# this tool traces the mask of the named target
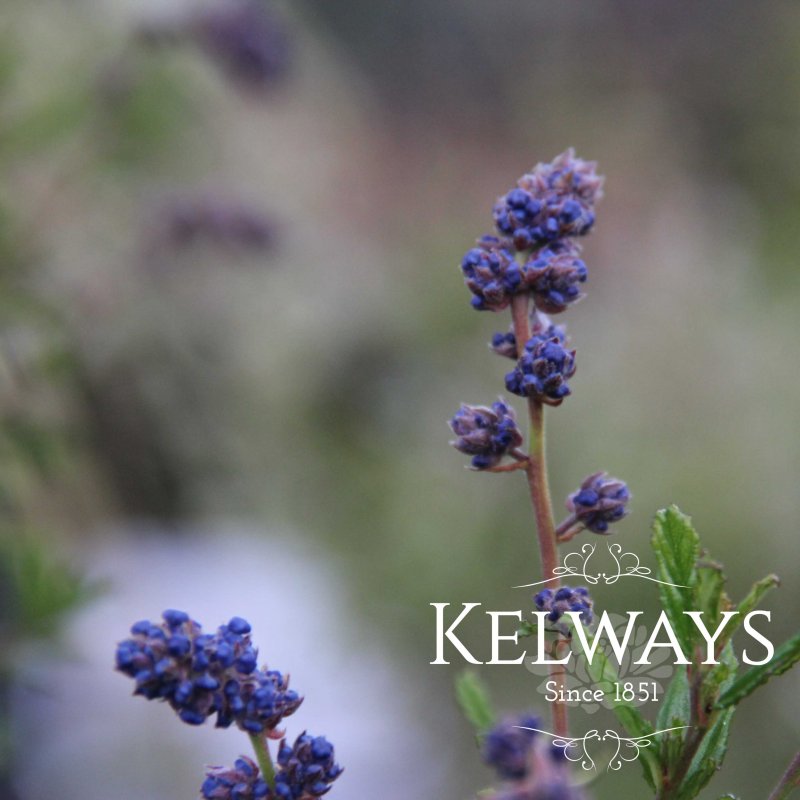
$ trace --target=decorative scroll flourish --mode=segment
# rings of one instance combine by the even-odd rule
[[[587,743],[595,740],[602,742],[609,740],[615,742],[615,750],[606,767],[607,771],[616,771],[621,769],[623,763],[628,763],[636,761],[642,749],[651,745],[654,737],[677,730],[683,730],[691,726],[682,726],[656,731],[641,737],[622,737],[615,731],[607,729],[601,734],[598,729],[591,729],[583,737],[565,738],[543,730],[521,726],[516,726],[523,729],[533,731],[551,737],[553,746],[563,749],[565,758],[573,763],[579,763],[584,771],[591,771],[596,769],[596,764],[588,750]]]
[[[607,544],[607,548],[615,564],[616,572],[590,572],[586,570],[596,550],[596,546],[586,541],[579,551],[574,551],[565,555],[561,565],[554,568],[551,577],[543,580],[516,586],[512,588],[528,588],[544,584],[561,577],[571,576],[579,578],[592,586],[602,582],[608,585],[615,584],[620,578],[631,577],[637,577],[654,582],[679,588],[690,588],[683,585],[675,584],[652,577],[652,569],[642,566],[638,556],[631,552],[623,552],[621,545],[617,543]]]

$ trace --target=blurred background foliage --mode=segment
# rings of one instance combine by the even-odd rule
[[[488,780],[472,752],[471,733],[452,713],[451,670],[433,667],[433,602],[479,601],[495,610],[527,603],[511,586],[536,579],[539,568],[522,478],[470,474],[449,448],[446,421],[461,401],[489,403],[501,388],[504,365],[484,345],[508,320],[471,311],[458,269],[461,254],[491,226],[490,205],[525,169],[573,144],[581,157],[598,159],[609,180],[596,231],[586,242],[590,295],[567,320],[580,363],[572,398],[550,416],[549,444],[556,505],[587,473],[604,468],[630,482],[635,513],[619,527],[619,541],[646,559],[652,512],[673,501],[693,516],[703,539],[728,568],[734,596],[770,570],[783,576],[771,629],[773,642],[786,638],[800,610],[797,565],[800,382],[789,367],[800,342],[795,238],[800,214],[800,8],[787,0],[762,3],[608,0],[581,4],[486,0],[406,0],[402,3],[307,0],[272,5],[244,31],[268,31],[273,64],[249,52],[235,70],[215,10],[191,2],[5,2],[0,17],[0,547],[4,694],[25,662],[23,640],[59,633],[64,613],[91,596],[92,552],[120,529],[135,538],[143,519],[158,527],[159,537],[191,542],[191,523],[211,524],[222,540],[237,519],[312,542],[315,560],[335,564],[348,590],[350,627],[370,629],[401,673],[416,723],[441,748],[430,756],[446,774],[446,796],[467,797]],[[764,796],[800,737],[797,676],[770,683],[757,707],[743,707],[725,773],[704,795]],[[525,670],[484,668],[485,676],[505,708],[544,707]],[[598,607],[657,609],[657,594],[636,583],[597,591]],[[640,778],[634,767],[597,782],[596,797],[633,796]],[[488,632],[478,620],[463,637],[480,651]],[[748,766],[754,729],[760,738],[760,772]],[[5,758],[3,797],[13,798],[11,756]],[[5,754],[33,744],[7,732]],[[22,800],[39,797],[18,774]]]

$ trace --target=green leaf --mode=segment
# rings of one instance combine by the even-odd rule
[[[598,647],[591,664],[581,648],[580,637],[573,637],[572,642],[578,653],[585,658],[587,671],[593,683],[607,695],[615,695],[615,686],[618,680],[618,671],[602,647]],[[652,725],[644,718],[636,707],[624,701],[613,703],[613,711],[628,735],[632,737],[646,736],[654,732]],[[661,779],[661,771],[658,757],[653,748],[642,748],[640,758],[645,779],[653,791],[657,792]],[[593,644],[594,639],[588,629],[585,633],[589,647]]]
[[[677,800],[690,800],[696,796],[721,766],[727,750],[731,718],[735,710],[731,708],[721,713],[705,735],[695,755],[678,792]]]
[[[731,684],[721,695],[718,702],[718,708],[727,708],[737,704],[765,683],[771,678],[782,674],[792,667],[800,658],[800,632],[788,640],[776,650],[774,656],[769,662],[751,669]]]
[[[465,716],[475,729],[477,734],[482,734],[494,725],[496,716],[492,708],[487,689],[482,681],[474,671],[465,670],[458,675],[455,682],[455,689],[457,701]]]
[[[517,630],[517,636],[520,638],[527,638],[536,635],[537,631],[536,623],[525,620],[523,620]]]
[[[690,719],[689,688],[685,668],[680,668],[673,677],[669,685],[657,717],[656,725],[659,730],[688,724]]]
[[[684,515],[677,507],[672,506],[657,512],[653,526],[652,545],[658,565],[659,579],[665,583],[659,584],[661,601],[674,631],[687,657],[692,654],[695,629],[692,620],[683,613],[694,610],[693,587],[697,579],[696,563],[699,553],[699,539],[688,516]]]
[[[746,616],[755,609],[762,598],[770,591],[780,585],[780,579],[775,574],[770,574],[753,585],[750,591],[742,600],[737,607],[738,615],[730,624],[733,632],[743,623]]]
[[[54,634],[63,615],[99,593],[100,586],[86,582],[85,578],[65,564],[53,558],[45,543],[37,538],[17,530],[0,532],[0,582],[9,598],[8,606],[13,612],[13,617],[6,622],[16,631],[25,636],[48,636]]]
[[[715,705],[719,694],[729,688],[735,680],[739,664],[731,642],[727,642],[719,657],[719,663],[711,669],[705,677],[702,684],[703,700],[703,705],[710,704]]]
[[[726,578],[722,570],[722,566],[716,563],[697,564],[697,581],[694,588],[695,608],[703,613],[703,618],[706,625],[710,630],[715,630],[721,618],[721,612],[730,609],[732,604],[724,591],[724,587]]]
[[[669,685],[657,717],[656,728],[661,730],[688,725],[691,717],[690,704],[690,695],[686,670],[679,667]],[[659,736],[659,755],[661,763],[667,773],[671,771],[671,767],[677,763],[682,752],[685,735],[685,731],[677,730]]]

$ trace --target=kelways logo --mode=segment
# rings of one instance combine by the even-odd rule
[[[436,656],[430,663],[434,665],[446,665],[445,642],[449,642],[466,662],[475,665],[518,665],[524,662],[528,654],[527,650],[510,657],[501,655],[501,645],[505,642],[519,647],[520,627],[527,620],[522,609],[482,612],[489,618],[488,635],[490,657],[487,661],[477,658],[458,637],[457,628],[482,604],[477,602],[463,603],[460,612],[449,625],[446,618],[451,603],[431,603],[436,612]],[[619,665],[623,663],[638,619],[643,611],[627,611],[627,623],[621,633],[615,627],[606,610],[599,618],[594,636],[587,636],[587,628],[582,621],[583,611],[565,611],[563,615],[569,618],[574,637],[591,665],[603,640],[609,645]],[[666,611],[662,611],[646,642],[641,654],[633,663],[639,665],[650,664],[652,651],[664,648],[672,651],[674,665],[688,665],[692,663],[683,651]],[[750,665],[760,665],[769,662],[774,654],[774,646],[768,638],[754,627],[754,619],[761,617],[771,622],[771,612],[764,610],[749,611],[743,620],[744,631],[759,645],[750,652],[745,646],[742,655],[743,662]],[[739,611],[725,611],[721,613],[721,620],[712,632],[706,625],[701,611],[683,612],[696,628],[706,645],[704,665],[718,665],[716,644],[730,621],[739,616]],[[562,657],[554,657],[546,638],[551,615],[548,611],[527,611],[527,615],[535,621],[536,646],[531,663],[544,665],[567,664],[574,655],[571,650]],[[513,629],[512,633],[501,631],[505,620],[515,620],[507,623],[507,630]]]
[[[554,592],[546,588],[536,595],[536,605],[542,610],[484,611],[489,620],[488,631],[490,659],[478,659],[457,636],[457,628],[482,605],[477,602],[463,603],[460,613],[448,624],[447,617],[450,603],[431,603],[436,613],[436,656],[430,663],[434,665],[450,664],[445,655],[447,641],[469,664],[510,665],[568,665],[575,654],[571,649],[561,656],[554,654],[552,644],[546,640],[546,633],[559,632],[568,640],[573,638],[591,665],[599,653],[605,658],[609,649],[618,665],[651,666],[665,661],[664,651],[671,651],[672,665],[689,665],[693,662],[683,650],[666,610],[662,611],[643,643],[634,637],[634,630],[642,631],[641,611],[627,611],[627,620],[616,615],[613,620],[605,610],[601,615],[592,636],[587,634],[587,624],[593,617],[586,589],[564,590]],[[678,590],[692,587],[653,577],[649,568],[642,566],[639,557],[615,543],[606,545],[615,569],[602,572],[589,569],[596,552],[596,546],[586,542],[580,550],[565,555],[561,566],[554,568],[551,578],[514,587],[522,589],[541,586],[561,577],[573,577],[591,585],[612,585],[624,578],[639,578]],[[702,610],[683,611],[706,645],[703,665],[719,665],[719,642],[730,622],[741,616],[739,611],[720,611],[716,625],[707,626]],[[742,659],[746,664],[756,666],[768,663],[774,656],[774,644],[754,626],[757,618],[771,622],[771,611],[750,610],[738,621],[757,646],[743,648]],[[521,632],[536,635],[536,646],[533,657],[529,659],[527,650],[512,656],[500,654],[502,645],[508,652],[512,644],[518,648]],[[635,658],[629,651],[636,645]],[[658,699],[656,693],[647,699]],[[565,624],[564,617],[572,624]]]

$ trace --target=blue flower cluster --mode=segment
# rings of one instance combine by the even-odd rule
[[[504,782],[502,790],[487,796],[487,800],[583,800],[583,794],[570,780],[565,761],[565,749],[549,742],[533,728],[540,729],[540,720],[535,716],[525,714],[504,719],[486,734],[483,745],[483,755],[486,763],[497,770],[498,775]]]
[[[206,800],[256,800],[260,798],[270,799],[275,796],[266,782],[259,775],[259,771],[254,761],[244,756],[236,760],[233,768],[227,768],[213,767],[208,770],[206,778],[201,787],[201,795]]]
[[[474,470],[483,470],[497,465],[503,457],[521,445],[523,440],[517,425],[514,410],[500,397],[490,408],[463,404],[450,422],[451,429],[458,438],[450,443],[461,452],[472,456],[471,465]]]
[[[548,405],[557,406],[571,393],[567,380],[575,374],[575,351],[566,349],[562,335],[548,336],[548,332],[533,336],[526,344],[525,348],[514,370],[506,375],[505,384],[508,391],[523,397],[533,398]]]
[[[266,733],[275,738],[275,730],[283,718],[295,712],[303,699],[288,687],[288,677],[277,671],[257,668],[257,652],[250,642],[250,623],[239,617],[234,617],[213,635],[202,633],[201,627],[182,611],[164,611],[162,624],[157,625],[146,620],[135,623],[131,629],[132,637],[118,644],[116,655],[116,669],[135,680],[135,693],[150,699],[164,700],[176,711],[180,719],[188,724],[199,725],[215,713],[217,727],[228,727],[233,723],[249,733]]]
[[[314,737],[303,732],[291,747],[285,740],[281,742],[277,760],[278,768],[274,777],[274,789],[261,777],[257,766],[251,759],[244,757],[237,759],[233,768],[210,768],[201,789],[202,797],[207,800],[313,800],[326,794],[343,770],[335,761],[333,746],[323,737]]]
[[[596,174],[596,163],[576,158],[573,150],[569,149],[547,164],[539,164],[529,173],[520,178],[517,186],[497,201],[492,212],[500,235],[510,237],[517,250],[525,250],[563,238],[582,235],[589,231],[595,220],[594,205],[602,195],[603,178]]]
[[[548,620],[553,623],[558,622],[565,613],[569,611],[579,613],[581,621],[586,624],[591,623],[593,616],[592,611],[593,603],[588,590],[584,587],[571,588],[566,585],[555,590],[545,588],[534,596],[534,602],[538,611],[548,612]]]
[[[466,285],[473,292],[472,305],[477,310],[500,311],[508,306],[513,295],[527,290],[522,280],[522,272],[509,243],[492,236],[485,236],[477,241],[477,246],[468,251],[464,257],[461,266]]]
[[[329,791],[331,783],[337,779],[343,770],[334,760],[334,747],[323,737],[314,737],[304,733],[297,737],[292,747],[284,740],[280,746],[277,761],[280,768],[276,775],[275,782],[276,797],[286,800],[310,800],[321,796]]]
[[[583,526],[594,533],[605,534],[609,532],[609,525],[623,518],[628,513],[627,505],[631,496],[627,486],[623,481],[610,477],[604,472],[598,472],[587,477],[576,492],[570,495],[567,501],[567,508]]]
[[[552,324],[546,315],[536,312],[531,317],[531,336],[547,339],[556,338],[563,345],[567,343],[566,331],[564,327]],[[498,355],[517,361],[519,357],[516,338],[512,325],[507,332],[495,332],[489,344],[490,349]]]
[[[530,766],[530,757],[533,744],[542,725],[538,717],[528,714],[524,714],[514,717],[507,717],[487,733],[483,743],[482,752],[485,763],[496,770],[500,778],[508,780],[521,779],[527,774]]]
[[[560,240],[535,252],[522,268],[526,285],[530,288],[536,307],[546,313],[559,313],[564,311],[572,304],[583,297],[579,285],[587,280],[588,271],[580,256],[580,246],[567,240]]]

